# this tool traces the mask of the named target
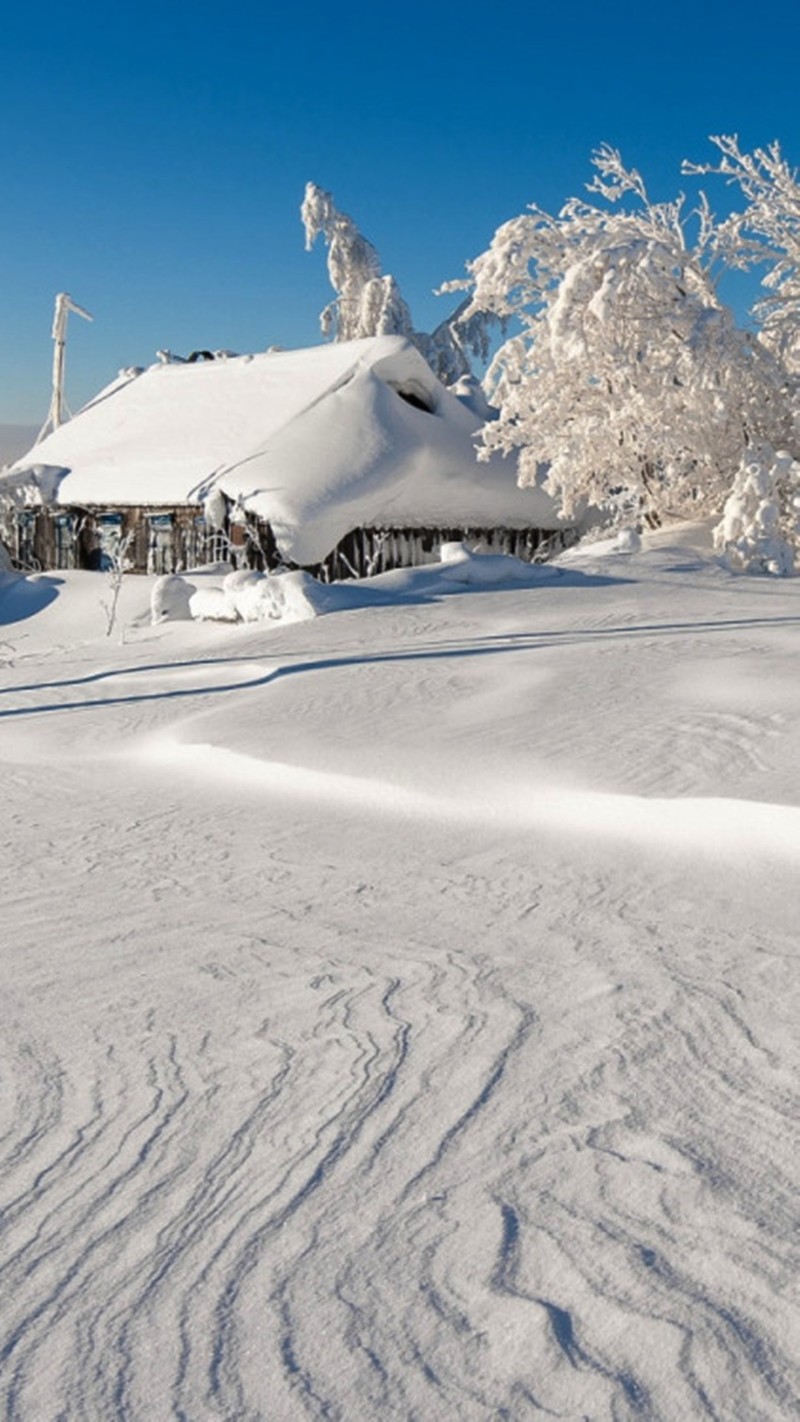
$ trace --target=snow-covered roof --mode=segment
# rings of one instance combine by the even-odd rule
[[[10,478],[38,468],[60,504],[172,506],[199,503],[216,487],[271,524],[282,554],[304,565],[321,561],[347,532],[358,526],[498,526],[555,528],[558,523],[552,502],[539,490],[517,488],[515,461],[493,457],[487,464],[476,461],[474,437],[482,419],[441,385],[415,347],[406,338],[389,336],[294,351],[280,351],[191,363],[158,364],[141,373],[122,376],[15,464]],[[430,413],[399,397],[399,389],[430,406]]]

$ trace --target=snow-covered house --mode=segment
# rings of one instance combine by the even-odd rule
[[[440,383],[416,348],[405,338],[388,336],[299,350],[179,362],[168,359],[145,370],[124,372],[68,422],[58,427],[0,477],[0,501],[11,514],[10,549],[21,567],[103,567],[124,538],[127,558],[134,569],[163,573],[232,556],[239,563],[265,567],[300,565],[336,578],[426,561],[441,542],[463,537],[490,549],[529,557],[562,527],[550,500],[540,489],[518,489],[514,461],[496,457],[485,463],[476,460],[475,439],[482,415]]]

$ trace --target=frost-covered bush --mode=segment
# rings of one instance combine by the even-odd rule
[[[722,520],[714,530],[714,545],[722,552],[728,566],[739,571],[787,576],[794,572],[794,559],[800,533],[800,464],[785,452],[774,452],[769,446],[763,445],[750,451],[743,460],[736,474],[732,490],[725,503]]]

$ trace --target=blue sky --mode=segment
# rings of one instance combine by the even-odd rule
[[[67,394],[74,409],[125,365],[151,363],[157,347],[256,350],[271,344],[304,345],[318,340],[317,314],[330,296],[322,247],[306,255],[297,211],[308,178],[329,189],[379,249],[385,270],[394,272],[419,327],[428,329],[446,314],[448,300],[431,292],[487,246],[496,227],[531,201],[555,210],[588,179],[591,149],[607,140],[644,173],[655,197],[668,197],[681,187],[680,158],[709,156],[711,132],[738,132],[745,148],[779,139],[788,158],[800,166],[799,5],[777,3],[764,13],[745,3],[597,4],[464,3],[441,8],[352,5],[170,0],[49,6],[33,2],[4,20],[2,130],[3,241],[0,245],[0,422],[42,421],[49,402],[51,312],[55,292],[66,289],[96,317],[92,326],[72,318],[68,350]],[[717,207],[725,204],[725,189],[710,188]]]

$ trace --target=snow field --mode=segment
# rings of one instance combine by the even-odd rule
[[[293,625],[149,624],[146,580],[126,580],[125,643],[103,637],[96,582],[70,578],[38,613],[1,628],[10,646],[0,688],[5,873],[0,1118],[0,1353],[6,1415],[16,1418],[463,1418],[555,1416],[599,1419],[786,1418],[800,1403],[796,1169],[798,1102],[797,884],[800,724],[792,668],[800,622],[797,585],[731,577],[687,545],[567,558],[540,585],[446,594],[430,586]]]

